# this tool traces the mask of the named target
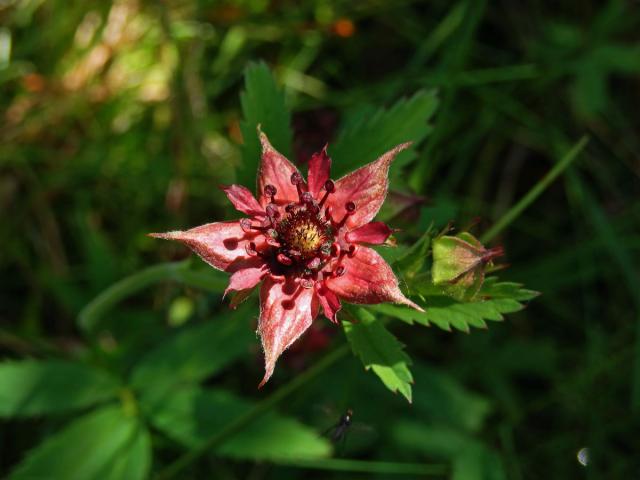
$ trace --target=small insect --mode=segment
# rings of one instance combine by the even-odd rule
[[[331,441],[335,444],[345,440],[346,436],[352,423],[353,413],[352,409],[349,408],[340,418],[338,422],[325,431],[324,435],[327,435]]]

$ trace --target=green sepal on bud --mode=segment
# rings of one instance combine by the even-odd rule
[[[491,264],[493,259],[504,254],[502,247],[487,249],[471,234],[467,232],[463,232],[455,236],[440,236],[433,241],[433,263],[431,272],[434,285],[441,286],[446,294],[460,300],[472,300],[478,293],[483,283],[487,266]]]

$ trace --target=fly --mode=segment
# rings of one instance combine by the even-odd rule
[[[344,440],[352,424],[353,413],[352,409],[347,409],[345,413],[341,416],[338,422],[325,431],[324,435],[327,435],[331,441],[335,444]]]

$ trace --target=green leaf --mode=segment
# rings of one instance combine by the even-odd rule
[[[197,325],[191,326],[172,336],[142,358],[132,371],[131,384],[137,388],[153,387],[158,390],[166,389],[179,382],[198,382],[222,369],[248,352],[249,345],[255,341],[255,334],[248,321],[251,317],[255,307],[252,303],[247,303],[230,313]]]
[[[410,98],[400,100],[388,110],[381,109],[372,115],[354,115],[352,121],[342,129],[335,143],[329,146],[329,153],[333,160],[332,169],[332,177],[337,178],[365,164],[375,160],[384,153],[397,145],[409,141],[413,141],[415,145],[398,155],[392,166],[392,171],[399,172],[403,166],[416,158],[415,146],[425,138],[431,130],[428,121],[437,109],[438,100],[434,91],[420,91]]]
[[[135,436],[126,446],[113,462],[99,477],[104,480],[118,480],[125,479],[140,480],[148,478],[148,473],[150,469],[152,461],[152,452],[151,437],[148,431],[142,425],[138,425]]]
[[[196,448],[228,424],[251,409],[252,403],[226,391],[193,387],[177,390],[160,401],[142,404],[156,427],[175,440],[189,448]],[[312,430],[293,419],[271,412],[256,420],[224,442],[217,450],[218,454],[240,459],[267,460],[327,457],[331,451],[331,446],[327,440],[319,436]]]
[[[520,284],[508,282],[498,282],[496,277],[489,277],[485,282],[476,300],[469,302],[460,301],[444,295],[436,295],[433,285],[427,284],[424,288],[424,303],[426,307],[426,312],[420,312],[401,306],[389,304],[380,304],[369,307],[376,311],[402,320],[410,324],[416,322],[426,326],[433,324],[447,331],[453,328],[469,333],[470,327],[483,328],[487,327],[486,321],[504,321],[504,314],[516,312],[524,308],[523,302],[528,301],[539,294],[536,292],[522,288]]]
[[[242,155],[242,162],[237,171],[237,182],[243,185],[255,185],[261,150],[260,144],[257,133],[257,126],[261,125],[262,131],[268,136],[271,143],[279,152],[291,159],[292,145],[292,133],[290,127],[290,112],[286,106],[283,92],[278,88],[268,67],[262,63],[250,63],[245,70],[245,89],[241,94],[241,102],[244,119],[240,126],[243,138]]]
[[[412,368],[416,381],[414,386],[415,392],[415,402],[414,407],[422,419],[427,419],[433,422],[453,427],[470,432],[475,432],[480,429],[491,410],[490,404],[487,399],[468,390],[450,375],[442,371],[417,362]]]
[[[86,365],[61,360],[41,361],[29,361],[0,363],[0,417],[16,417],[60,413],[86,407],[115,396],[119,387],[118,382],[105,372]]]
[[[147,478],[151,454],[148,434],[142,425],[133,417],[126,416],[119,406],[110,406],[90,413],[78,419],[59,432],[51,436],[28,454],[21,464],[17,466],[10,476],[10,480],[26,480],[60,478],[67,480],[120,479],[135,480]]]
[[[452,480],[504,480],[506,477],[502,463],[497,453],[471,436],[451,428],[434,425],[429,425],[400,420],[393,428],[392,435],[399,446],[407,450],[421,453],[431,457],[437,457],[452,461]]]
[[[476,446],[478,442],[474,438],[467,434],[450,427],[434,424],[419,423],[414,421],[404,420],[400,419],[392,427],[391,433],[394,440],[400,448],[405,448],[411,451],[416,451],[431,456],[444,459],[453,459],[461,452],[469,448]]]
[[[454,480],[506,480],[507,478],[505,471],[499,456],[491,450],[483,446],[479,446],[474,448],[470,448],[459,454],[454,460],[451,479]]]
[[[358,323],[343,322],[343,327],[348,340],[354,354],[359,357],[367,370],[372,369],[377,376],[381,379],[385,386],[394,393],[398,391],[411,403],[412,397],[411,384],[413,380],[409,367],[411,360],[403,350],[403,345],[370,313],[362,308],[352,309],[358,319]]]

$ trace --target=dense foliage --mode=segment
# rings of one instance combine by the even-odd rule
[[[394,476],[467,479],[630,478],[640,470],[635,434],[640,408],[640,306],[637,252],[638,198],[640,14],[632,1],[599,2],[363,1],[176,0],[167,2],[15,0],[0,3],[0,271],[0,474],[12,478],[387,478]],[[263,362],[255,334],[258,306],[255,294],[233,311],[222,297],[229,276],[208,267],[181,246],[148,238],[146,233],[179,229],[236,217],[218,186],[235,182],[253,187],[261,150],[255,125],[260,123],[275,147],[302,166],[328,141],[335,179],[359,167],[401,142],[415,142],[392,165],[390,193],[378,218],[395,228],[395,245],[378,249],[396,272],[406,295],[426,308],[425,314],[392,304],[346,307],[337,326],[319,318],[299,342],[285,352],[271,381],[258,391]],[[459,245],[481,252],[502,245],[505,256],[466,269],[447,262],[434,272],[433,263]],[[465,277],[470,288],[447,285],[448,279]],[[353,425],[343,424],[347,410],[352,409]]]

